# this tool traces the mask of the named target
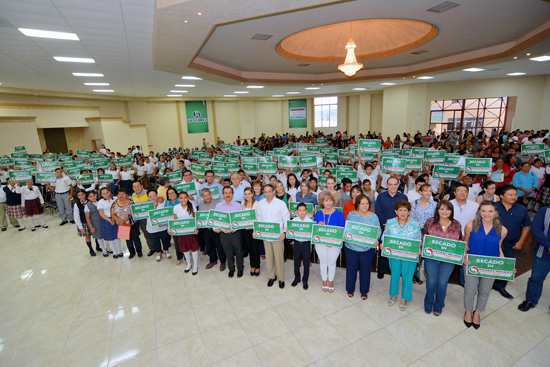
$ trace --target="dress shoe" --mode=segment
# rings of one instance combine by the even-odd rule
[[[109,255],[109,253],[105,252],[104,254],[103,252],[103,257],[108,257]]]
[[[48,225],[42,225],[42,228],[48,228]],[[38,226],[36,227],[41,227],[39,226]]]
[[[279,281],[279,288],[282,289],[285,287],[285,282],[283,281]]]
[[[234,270],[230,270],[228,274],[228,277],[231,278],[233,277],[235,272]]]
[[[22,231],[26,229],[26,227],[21,227],[23,228],[19,228],[18,231]]]
[[[499,293],[504,297],[508,299],[512,299],[514,298],[511,294],[507,292],[505,288],[493,287],[493,289],[497,291]]]
[[[303,284],[303,289],[306,290],[308,289],[308,283],[304,281]]]
[[[193,277],[194,276],[198,274],[198,269],[196,272],[192,272]]]
[[[148,257],[152,256],[155,252],[154,250],[150,250],[147,254]]]
[[[296,278],[291,284],[292,287],[295,287],[298,283],[299,285],[300,280],[296,280]]]
[[[523,312],[529,311],[530,309],[535,307],[535,305],[527,300],[525,300],[518,306],[518,310],[522,311]]]
[[[18,224],[13,227],[18,228],[21,226]]]
[[[137,252],[138,259],[139,258],[141,258],[143,256],[142,252]]]
[[[67,221],[62,221],[60,224],[60,226],[62,226],[68,223]]]
[[[113,258],[116,259],[118,258],[118,254],[113,254]]]
[[[249,253],[248,252],[243,252],[243,258],[249,257],[248,256]]]
[[[8,229],[6,228],[2,228],[1,231],[6,231]]]
[[[384,273],[380,272],[378,272],[377,277],[379,279],[383,279],[384,277]]]
[[[32,227],[31,230],[32,231],[36,231],[36,227]]]
[[[240,271],[238,271],[237,274],[237,278],[241,278],[243,275],[244,271],[242,270]]]
[[[277,279],[277,277],[274,278],[269,280],[267,284],[268,287],[272,287],[274,283]]]
[[[466,327],[469,328],[474,324],[472,322],[468,322],[464,319],[463,321]],[[464,317],[466,316],[466,312],[465,311]]]
[[[207,269],[211,269],[213,266],[217,264],[217,261],[213,261],[215,262],[211,262],[207,264],[205,268]]]
[[[71,224],[75,224],[75,221],[73,220],[70,221]]]
[[[129,259],[131,259],[135,257],[135,253],[134,255],[133,253],[129,255]]]
[[[223,272],[226,268],[226,263],[221,263],[220,266],[220,271]]]

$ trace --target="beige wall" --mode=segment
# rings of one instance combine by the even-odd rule
[[[0,121],[0,155],[8,155],[14,151],[15,146],[25,146],[29,154],[37,154],[42,152],[42,151],[36,125],[33,118],[25,119],[27,120],[17,119],[11,120],[3,117]]]
[[[76,150],[87,149],[87,146],[84,133],[84,128],[80,127],[75,128],[64,128],[67,144],[67,148],[72,151],[76,153]]]

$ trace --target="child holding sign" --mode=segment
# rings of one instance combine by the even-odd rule
[[[21,206],[24,208],[26,216],[29,220],[31,224],[31,230],[35,231],[36,227],[49,228],[45,223],[43,212],[44,212],[44,200],[40,191],[37,186],[33,186],[33,180],[26,181],[26,186],[21,187]],[[37,226],[33,218],[34,215],[39,215],[40,220],[42,224]]]
[[[187,264],[185,271],[185,273],[189,272],[192,265],[193,269],[192,275],[196,275],[198,272],[198,256],[199,244],[197,235],[198,233],[198,229],[196,229],[194,234],[190,234],[178,236],[177,239],[179,250],[184,254]],[[175,205],[173,209],[174,219],[186,219],[195,218],[195,211],[194,206],[190,200],[187,192],[180,192],[178,195],[179,205]],[[191,258],[193,259],[191,264]]]
[[[23,219],[25,214],[22,206],[21,205],[21,195],[20,191],[19,182],[14,180],[11,177],[8,181],[8,185],[3,188],[4,192],[6,196],[6,214],[8,217],[16,219],[18,221],[20,228],[17,230],[20,231],[26,229]]]
[[[294,288],[301,280],[303,283],[303,289],[308,290],[309,269],[311,253],[311,241],[302,241],[294,240],[294,272],[295,278],[291,285]],[[293,221],[302,222],[313,222],[313,220],[307,217],[307,208],[306,204],[302,202],[298,204],[297,209],[298,217],[292,219]],[[303,261],[304,273],[302,278],[300,275],[300,266]]]
[[[100,192],[102,199],[98,202],[97,208],[102,219],[103,219],[101,229],[102,237],[108,244],[112,248],[113,254],[113,258],[118,259],[116,258],[123,257],[121,249],[121,244],[120,239],[117,238],[118,232],[118,226],[116,222],[111,218],[111,208],[114,200],[109,189],[103,188]]]

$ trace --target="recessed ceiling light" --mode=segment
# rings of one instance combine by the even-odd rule
[[[94,89],[93,92],[104,93],[112,93],[115,91],[111,89]]]
[[[478,68],[469,68],[465,69],[461,69],[464,71],[469,72],[480,72],[485,70],[486,69]]]
[[[292,91],[290,92],[285,93],[287,94],[300,94],[300,92]]]
[[[79,40],[78,36],[74,33],[63,32],[49,31],[32,29],[22,28],[18,28],[18,30],[28,37],[48,38],[52,39],[71,40]]]
[[[319,87],[307,87],[303,89],[307,90],[318,90],[321,88]]]
[[[284,95],[272,95],[272,97],[284,97]]]
[[[524,72],[515,72],[511,73],[507,73],[506,75],[511,76],[517,76],[526,75],[526,73]]]
[[[91,86],[108,86],[111,84],[107,83],[84,83],[84,85]]]
[[[426,80],[428,79],[432,79],[435,77],[431,76],[422,76],[415,79],[419,79]]]
[[[531,53],[527,53],[526,56],[531,56]]]
[[[183,95],[181,94],[168,94],[165,96],[170,97],[180,97]]]
[[[60,62],[65,62],[84,63],[95,63],[95,60],[91,58],[84,58],[70,57],[66,57],[54,56],[54,59]]]
[[[363,91],[368,89],[369,88],[361,87],[355,87],[357,88],[353,88],[352,90],[359,91]]]
[[[175,87],[178,87],[191,88],[196,86],[193,84],[176,84]]]
[[[250,92],[248,91],[234,91],[235,94],[247,94]]]
[[[514,56],[514,60],[517,60],[519,58],[516,56]]]
[[[528,59],[530,60],[540,62],[550,61],[550,56],[546,55],[543,56],[535,57]]]
[[[200,16],[202,15],[202,12],[198,12],[197,15]]]
[[[264,88],[264,86],[258,85],[250,85],[245,88],[252,89],[260,89]]]
[[[78,73],[71,73],[75,76],[86,77],[103,77],[105,76],[101,73],[80,73],[76,72]]]
[[[181,79],[188,80],[203,80],[202,78],[193,76],[182,76]]]
[[[392,85],[396,85],[396,83],[392,82],[382,82],[384,83],[380,83],[380,85],[390,86]]]
[[[184,20],[184,23],[188,23],[188,20]]]
[[[237,95],[222,95],[225,97],[237,97]]]
[[[171,93],[186,93],[189,91],[183,90],[170,90]]]

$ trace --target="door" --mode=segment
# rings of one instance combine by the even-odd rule
[[[64,128],[47,128],[43,130],[47,148],[53,153],[67,153],[68,151],[66,138]]]

